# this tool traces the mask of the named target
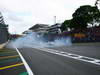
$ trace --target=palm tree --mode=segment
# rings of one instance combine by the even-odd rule
[[[5,24],[4,19],[1,12],[0,13],[0,24]]]

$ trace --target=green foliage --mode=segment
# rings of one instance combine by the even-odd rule
[[[0,22],[0,28],[5,28],[9,26],[5,24],[1,24]]]
[[[70,24],[71,20],[66,20],[62,23],[61,27],[61,31],[69,30],[67,29],[70,28]]]
[[[74,23],[75,27],[74,25],[75,28],[79,28],[83,29],[87,27],[88,26],[88,22],[89,23],[93,24],[94,19],[95,21],[98,20],[99,16],[99,11],[97,7],[93,7],[89,5],[84,5],[86,6],[80,6],[80,8],[79,8],[74,12],[76,13],[73,13],[72,17],[73,15],[73,19],[71,19],[76,21]]]
[[[73,18],[70,20],[65,20],[61,27],[62,31],[69,29],[67,28],[74,29],[83,29],[87,28],[87,27],[89,23],[93,25],[94,22],[100,22],[100,12],[98,8],[96,6],[84,5],[85,6],[81,6],[72,14]]]

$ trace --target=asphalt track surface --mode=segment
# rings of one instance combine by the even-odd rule
[[[60,47],[54,47],[50,49],[60,50],[58,51],[63,51],[67,52],[81,55],[89,57],[97,58],[100,59],[100,45],[95,45],[95,43],[92,45],[83,45],[85,44],[79,45],[67,46],[68,47],[64,46]]]
[[[35,75],[100,75],[100,65],[93,64],[88,62],[80,61],[82,60],[77,60],[72,58],[66,57],[59,55],[47,52],[34,48],[23,48],[19,49],[19,50],[25,59],[32,70],[34,74]],[[50,48],[55,50],[62,51],[72,53],[84,56],[91,57],[96,59],[100,59],[100,46],[96,46],[92,45],[91,46],[85,45],[81,45],[77,46],[71,46],[67,47],[63,46],[64,47],[60,47]]]

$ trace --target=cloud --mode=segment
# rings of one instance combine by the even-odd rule
[[[7,14],[7,16],[8,14],[7,19],[15,22],[19,22],[23,21],[20,17],[13,14],[9,14],[11,13]]]
[[[62,22],[66,19],[70,19],[72,18],[72,14],[79,6],[84,5],[91,4],[89,5],[94,5],[95,1],[96,0],[0,0],[0,10],[2,13],[7,24],[9,24],[9,30],[12,34],[15,30],[15,32],[20,33],[24,31],[26,29],[37,23],[41,23],[50,24],[50,25],[54,24],[54,16],[57,16],[57,22]]]

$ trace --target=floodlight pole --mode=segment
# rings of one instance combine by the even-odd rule
[[[56,24],[56,16],[54,16],[54,24]]]

